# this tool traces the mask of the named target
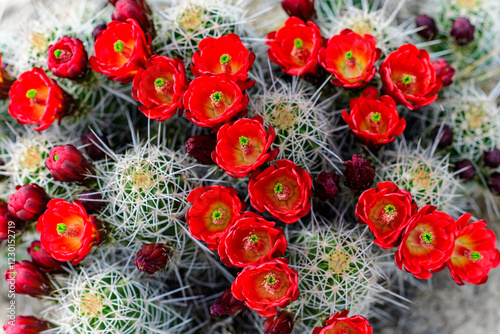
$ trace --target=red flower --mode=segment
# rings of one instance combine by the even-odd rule
[[[360,224],[367,224],[376,238],[375,243],[386,250],[397,246],[403,231],[407,226],[410,217],[414,215],[418,209],[417,205],[413,200],[411,195],[408,191],[399,189],[396,184],[390,181],[386,181],[377,184],[378,189],[374,187],[363,192],[359,198],[356,208],[356,215]]]
[[[49,157],[45,160],[45,165],[50,172],[51,176],[55,179],[62,182],[74,182],[80,184],[84,184],[89,180],[88,175],[94,172],[93,166],[74,145],[66,145],[54,146],[49,153]]]
[[[349,310],[345,310],[341,312],[338,312],[333,315],[326,321],[327,325],[323,327],[318,327],[314,328],[312,334],[342,334],[346,333],[353,334],[372,334],[373,330],[369,323],[367,319],[362,316],[358,315],[350,317],[347,317]]]
[[[10,266],[10,269],[5,272],[5,278],[11,286],[13,285],[15,292],[21,294],[27,294],[34,297],[48,296],[52,291],[51,284],[47,275],[38,269],[36,265],[29,261],[23,260],[24,261],[16,262]]]
[[[29,184],[16,187],[16,192],[9,197],[8,203],[8,207],[10,214],[24,221],[36,221],[45,211],[50,198],[44,190],[44,189],[35,184]]]
[[[44,321],[32,316],[17,316],[14,320],[14,324],[9,320],[3,327],[5,334],[37,334],[41,333],[49,328],[49,324]]]
[[[184,64],[181,59],[175,58],[173,59],[163,56],[152,55],[147,61],[145,65],[145,69],[138,69],[133,81],[132,95],[135,100],[143,104],[143,106],[139,106],[139,110],[149,118],[164,121],[177,113],[182,114],[182,97],[188,86],[185,73]]]
[[[380,57],[381,53],[380,49],[376,48],[376,41],[374,37],[368,34],[362,36],[348,29],[343,29],[340,34],[332,37],[328,42],[326,47],[322,47],[319,51],[318,58],[320,63],[327,71],[336,77],[332,79],[332,83],[337,86],[347,88],[356,88],[365,86],[374,76],[376,72],[375,63]]]
[[[5,70],[3,65],[2,64],[2,57],[0,53],[0,100],[6,100],[9,96],[9,91],[11,87],[15,80],[11,77],[9,73]]]
[[[96,72],[109,76],[111,81],[119,81],[123,84],[132,81],[134,76],[140,68],[144,68],[147,60],[152,53],[151,38],[149,34],[145,34],[139,25],[135,20],[129,19],[125,22],[113,21],[107,24],[107,28],[99,33],[94,46],[95,56],[91,56],[89,60],[92,69]]]
[[[262,117],[254,115],[253,119],[241,119],[231,124],[226,124],[220,128],[217,134],[217,144],[215,150],[212,154],[213,160],[229,175],[234,178],[239,178],[247,176],[250,172],[266,162],[274,159],[278,153],[278,148],[268,153],[267,153],[275,138],[275,132],[273,127],[269,126],[267,132],[264,127]]]
[[[396,136],[399,136],[404,130],[406,126],[406,120],[399,117],[395,101],[390,97],[386,95],[382,96],[378,100],[378,90],[374,87],[368,87],[363,92],[361,97],[351,99],[350,104],[351,114],[344,110],[342,116],[345,121],[353,132],[360,140],[364,144],[374,148],[379,148],[380,146],[394,141]]]
[[[246,109],[249,99],[247,94],[243,92],[239,85],[226,75],[216,75],[218,76],[202,77],[197,78],[191,82],[183,98],[184,106],[186,110],[186,117],[192,122],[202,127],[214,127],[227,122],[233,119],[246,115]]]
[[[411,217],[406,228],[403,239],[395,255],[395,262],[400,270],[404,264],[405,269],[416,277],[422,279],[427,279],[432,277],[431,269],[436,272],[442,269],[444,264],[449,260],[454,248],[455,234],[457,227],[455,220],[447,214],[436,210],[436,208],[430,205],[425,205],[418,213]]]
[[[427,51],[418,49],[417,47],[411,44],[406,44],[389,54],[380,67],[380,75],[386,92],[397,101],[407,107],[411,110],[415,110],[432,103],[437,99],[437,94],[441,87],[442,83],[431,63],[429,55]]]
[[[257,170],[254,172],[249,182],[249,192],[251,204],[259,212],[268,211],[273,217],[282,221],[288,224],[294,223],[302,217],[308,214],[311,208],[311,204],[309,200],[312,196],[312,180],[309,174],[301,168],[296,166],[292,161],[283,159],[275,162],[268,168],[259,174]]]
[[[48,254],[43,248],[40,241],[33,241],[28,250],[28,254],[31,256],[32,262],[39,266],[38,270],[39,269],[44,272],[64,272],[63,267],[65,263],[57,261]]]
[[[267,318],[272,316],[278,312],[278,307],[283,308],[299,298],[298,279],[298,275],[296,270],[292,269],[288,266],[288,260],[280,258],[258,265],[250,265],[243,269],[238,275],[232,285],[232,290],[234,297],[245,302],[246,306],[258,312],[260,316]]]
[[[218,239],[224,234],[226,230],[236,222],[240,216],[242,208],[242,204],[239,198],[236,190],[231,187],[225,187],[216,185],[196,188],[188,195],[187,201],[194,204],[186,214],[186,218],[191,235],[197,240],[201,240],[207,243],[210,250],[216,250]]]
[[[47,63],[50,70],[55,76],[63,78],[77,79],[85,76],[87,72],[88,55],[81,40],[77,38],[73,38],[65,36],[49,47]]]
[[[316,24],[312,22],[305,23],[300,19],[296,17],[291,17],[286,21],[284,26],[277,31],[270,32],[266,38],[266,44],[270,46],[267,52],[270,60],[281,67],[282,71],[290,75],[303,75],[307,73],[317,73],[318,62],[317,58],[319,50],[323,44],[323,39],[320,31]]]
[[[431,63],[434,68],[436,72],[436,76],[441,79],[443,87],[444,86],[448,86],[452,83],[452,79],[455,73],[455,69],[443,58],[439,58],[435,60],[431,62]]]
[[[75,201],[71,203],[61,199],[54,199],[48,203],[46,212],[39,218],[36,226],[37,232],[41,233],[40,240],[45,251],[56,260],[61,261],[72,261],[72,265],[76,265],[86,257],[94,245],[98,243],[101,238],[99,234],[100,223],[94,216],[89,216],[79,201]]]
[[[497,240],[495,234],[492,230],[485,228],[487,224],[484,220],[469,223],[470,214],[465,214],[457,220],[457,225],[458,229],[456,235],[454,250],[448,263],[448,267],[455,282],[460,285],[464,285],[464,281],[473,284],[484,284],[488,279],[488,274],[491,268],[496,268],[500,263],[500,252],[495,248]]]
[[[219,239],[218,246],[218,252],[221,259],[224,264],[229,267],[233,266],[243,268],[249,265],[256,265],[259,263],[269,261],[283,255],[287,247],[287,241],[284,235],[282,228],[275,228],[275,223],[267,221],[255,213],[245,212],[243,217],[237,220],[233,226],[229,228],[225,234]]]
[[[24,72],[13,84],[9,92],[9,96],[11,100],[8,108],[9,114],[22,124],[39,124],[34,130],[41,131],[46,129],[51,126],[54,121],[63,117],[69,110],[69,101],[66,95],[53,79],[50,79],[41,68],[34,67],[31,71]]]
[[[247,81],[248,76],[248,72],[255,60],[255,54],[247,49],[241,42],[240,36],[234,34],[229,34],[216,38],[207,37],[199,43],[199,49],[193,56],[193,64],[191,67],[193,74],[197,77],[222,73],[226,73],[244,89],[252,88],[256,81]]]

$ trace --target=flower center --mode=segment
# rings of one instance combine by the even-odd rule
[[[354,67],[356,64],[356,58],[354,56],[352,51],[348,51],[345,55],[345,60],[348,67]]]
[[[348,51],[345,56],[345,58],[349,60],[353,58],[353,54],[352,51]]]
[[[250,143],[250,142],[248,138],[244,136],[240,136],[239,139],[239,141],[241,148],[242,153],[244,157],[247,157],[252,154],[253,150],[253,146]]]
[[[26,96],[28,98],[32,99],[36,97],[37,95],[37,91],[35,89],[31,89],[27,91]]]
[[[272,274],[267,275],[265,278],[263,283],[264,287],[268,293],[274,294],[278,287],[280,286],[279,281],[274,274],[270,273]]]
[[[231,62],[231,56],[227,55],[229,54],[224,54],[220,57],[221,69],[222,67],[222,72],[225,73],[231,74],[232,73]]]
[[[407,75],[403,76],[403,77],[401,81],[403,85],[407,85],[411,84],[413,80],[412,79],[410,75]]]
[[[302,64],[306,64],[308,59],[310,56],[310,51],[306,48],[304,48],[304,43],[302,39],[298,38],[297,37],[294,41],[294,47],[291,53],[292,56],[298,58],[298,59]]]
[[[255,234],[252,235],[248,238],[250,242],[254,243],[254,244],[258,242],[259,239],[257,235]]]
[[[34,248],[35,251],[39,251],[40,249],[40,247],[36,246]]]
[[[373,113],[371,117],[371,120],[374,122],[379,122],[381,119],[381,114],[378,112],[374,113]]]
[[[275,197],[279,200],[285,200],[289,197],[290,193],[290,191],[289,187],[280,183],[276,183],[274,187],[274,191]]]
[[[425,232],[421,234],[420,239],[420,244],[424,247],[430,247],[432,242],[434,238],[432,234],[428,232]]]
[[[165,80],[162,78],[159,78],[155,79],[154,83],[155,87],[161,87],[165,85]]]
[[[267,285],[271,286],[275,284],[276,284],[276,279],[274,275],[271,275],[267,277],[266,282]]]
[[[114,48],[115,52],[119,52],[120,53],[124,51],[125,47],[124,43],[120,40],[119,40],[115,42],[113,46],[114,46]]]
[[[388,214],[392,214],[396,212],[396,208],[392,205],[387,205],[384,207],[384,211]]]
[[[216,102],[221,102],[222,98],[222,93],[220,92],[214,92],[211,97],[212,100]]]
[[[217,210],[212,213],[212,222],[217,225],[222,224],[223,222],[224,215],[222,210]]]
[[[67,226],[65,224],[61,223],[59,223],[58,225],[57,223],[56,229],[58,233],[62,235],[63,234],[67,231]]]
[[[466,250],[464,253],[465,257],[466,257],[471,260],[475,261],[480,260],[482,256],[481,255],[478,251],[474,251]]]
[[[60,156],[56,155],[54,157],[54,161],[58,161],[59,157]]]
[[[212,106],[216,109],[219,113],[224,111],[225,109],[225,105],[223,101],[222,100],[223,95],[222,92],[216,91],[218,92],[215,92],[211,95],[210,96]]]
[[[56,49],[54,52],[54,56],[58,59],[59,63],[64,63],[70,60],[72,56],[72,53],[66,50]]]
[[[62,52],[60,49],[56,49],[54,52],[54,56],[57,58],[59,58]]]
[[[247,137],[243,136],[241,136],[240,138],[239,136],[239,141],[241,146],[247,146],[249,143],[249,141]]]
[[[302,39],[298,38],[297,37],[294,41],[294,44],[295,48],[300,49],[304,47],[304,44]]]
[[[173,82],[159,77],[155,79],[154,84],[156,92],[160,94],[167,95],[173,95],[174,91],[173,92],[174,87],[174,83]]]

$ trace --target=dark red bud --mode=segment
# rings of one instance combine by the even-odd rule
[[[451,129],[448,125],[445,124],[441,127],[440,125],[435,127],[432,131],[431,133],[431,137],[436,141],[439,134],[439,140],[438,147],[442,149],[443,149],[451,145],[453,141],[453,133]],[[440,130],[441,128],[441,132],[439,132]]]
[[[35,221],[45,212],[47,204],[50,200],[50,198],[42,188],[35,184],[30,184],[26,185],[16,187],[17,191],[9,197],[8,204],[8,209],[11,215],[25,221]]]
[[[422,14],[422,15],[417,16],[416,21],[416,26],[419,28],[423,27],[423,29],[417,32],[418,34],[426,40],[431,40],[437,35],[438,31],[435,21],[430,17],[427,15]]]
[[[292,333],[294,325],[294,317],[292,313],[285,311],[280,311],[273,316],[265,320],[264,325],[263,334],[288,334]]]
[[[106,157],[106,153],[98,147],[110,146],[108,141],[106,137],[96,136],[93,132],[89,131],[81,137],[81,141],[84,146],[85,151],[89,157],[93,160],[101,160]]]
[[[455,43],[461,46],[463,46],[471,42],[474,38],[475,27],[471,23],[467,18],[463,17],[454,21],[452,27],[450,34],[455,39]]]
[[[314,0],[282,0],[282,6],[286,13],[290,16],[294,16],[299,18],[304,21],[308,21],[316,17],[316,12],[314,6]]]
[[[492,168],[496,168],[500,166],[500,150],[496,148],[491,150],[484,152],[483,157],[484,164],[488,167]]]
[[[97,39],[98,34],[102,31],[106,29],[106,24],[100,24],[102,25],[97,25],[94,29],[92,33],[93,40],[96,41]]]
[[[363,158],[361,155],[353,155],[352,160],[344,162],[345,168],[344,172],[345,180],[345,185],[355,192],[363,191],[371,187],[374,181],[375,175],[375,170],[371,167],[371,163]]]
[[[115,11],[112,15],[112,20],[121,21],[125,21],[128,19],[134,19],[141,27],[143,31],[149,33],[153,38],[155,35],[155,31],[153,22],[150,18],[146,7],[146,3],[142,1],[132,0],[118,0],[115,4]]]
[[[454,172],[458,172],[458,177],[463,180],[468,181],[472,180],[475,177],[476,173],[474,166],[470,160],[465,159],[465,160],[458,161],[455,165]]]
[[[49,323],[33,316],[16,316],[13,321],[8,321],[3,327],[5,334],[38,334],[48,329],[49,329]]]
[[[39,266],[38,270],[39,269],[44,272],[64,272],[63,266],[64,268],[65,263],[57,261],[48,254],[43,248],[40,241],[33,241],[31,245],[28,249],[28,252],[31,257],[33,263]]]
[[[455,72],[454,68],[443,58],[439,58],[431,62],[436,72],[436,76],[441,79],[443,87],[444,86],[448,86],[452,83],[452,79]]]
[[[151,275],[158,271],[166,268],[169,258],[170,251],[168,246],[162,243],[153,243],[149,244],[144,244],[137,254],[134,260],[134,263],[139,270],[147,273]]]
[[[9,212],[7,203],[0,200],[0,241],[7,240],[10,234],[11,235],[22,228],[24,225],[23,221],[15,217]]]
[[[81,193],[78,197],[79,201],[81,202],[85,209],[89,214],[95,213],[101,211],[105,204],[100,193],[96,192],[98,191],[94,189],[90,190],[86,190]]]
[[[206,135],[199,135],[197,136],[191,137],[186,141],[185,146],[187,153],[197,160],[201,164],[206,165],[210,165],[215,164],[212,158],[212,153],[215,149],[216,145],[216,139],[214,136]]]
[[[7,270],[5,274],[5,278],[10,286],[13,286],[16,293],[23,294],[27,294],[33,297],[39,297],[51,294],[52,288],[48,277],[45,273],[38,269],[36,265],[29,261],[24,260],[19,262],[15,262],[11,267],[11,269]]]
[[[340,182],[340,177],[333,171],[331,172],[322,172],[316,176],[313,182],[314,188],[314,195],[320,199],[320,200],[325,201],[332,199],[337,196],[340,191],[341,190],[339,186]]]
[[[500,196],[500,173],[496,172],[495,171],[488,179],[488,186],[492,193],[496,195]]]
[[[242,311],[242,310],[246,309],[244,302],[239,300],[234,297],[231,291],[231,288],[227,288],[224,292],[213,304],[210,309],[210,313],[215,316],[228,315],[235,315]]]
[[[72,182],[80,184],[84,184],[89,180],[88,175],[93,173],[94,171],[93,165],[87,160],[77,148],[72,145],[65,145],[63,146],[57,146],[51,149],[48,157],[45,163],[46,166],[50,171],[51,176],[55,179],[62,182]]]

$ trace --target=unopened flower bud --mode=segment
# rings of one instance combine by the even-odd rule
[[[217,141],[213,136],[205,135],[199,135],[197,136],[191,137],[186,141],[185,145],[187,153],[197,160],[200,164],[207,165],[215,164],[212,158],[212,153],[215,149]]]
[[[150,244],[144,244],[137,254],[134,260],[134,263],[139,270],[147,273],[151,275],[157,272],[157,271],[165,269],[168,263],[170,252],[168,246],[162,243],[152,243]]]
[[[488,186],[492,193],[496,195],[500,196],[500,173],[496,172],[495,171],[488,179]]]
[[[78,197],[78,199],[82,204],[87,212],[87,213],[92,214],[101,211],[105,204],[100,193],[96,192],[98,191],[94,189],[90,190],[86,190],[81,193]]]
[[[316,176],[313,182],[314,188],[314,195],[323,201],[328,201],[326,200],[332,199],[337,196],[341,189],[339,185],[340,183],[340,179],[338,175],[333,171],[331,172],[322,172]]]
[[[469,181],[473,179],[476,174],[476,172],[474,166],[470,160],[465,159],[465,160],[458,161],[455,165],[454,171],[458,173],[458,177],[463,180],[465,181]]]
[[[8,204],[8,209],[11,214],[12,215],[24,221],[36,221],[45,211],[50,198],[42,188],[35,184],[29,184],[16,187],[16,192],[9,197]]]
[[[441,79],[443,87],[444,86],[448,86],[452,83],[452,79],[455,72],[454,68],[443,58],[439,58],[431,62],[436,72],[436,76]]]
[[[5,274],[5,278],[9,283],[9,285],[13,285],[16,293],[23,294],[27,294],[33,297],[47,296],[51,293],[52,289],[49,279],[45,273],[38,269],[36,265],[29,261],[24,260],[19,262],[15,262],[11,269],[7,270]]]
[[[375,176],[375,170],[371,167],[371,163],[363,158],[361,155],[354,155],[350,161],[343,162],[346,167],[344,172],[345,180],[345,185],[352,190],[356,192],[362,191],[368,189],[373,184]]]
[[[112,15],[112,20],[121,21],[125,21],[128,19],[134,19],[140,25],[144,32],[150,33],[153,38],[155,35],[155,31],[153,22],[150,18],[148,14],[145,2],[141,1],[133,0],[119,0],[115,2],[115,11]]]
[[[299,18],[304,21],[308,21],[316,17],[316,12],[314,6],[314,0],[282,0],[282,6],[286,13],[290,16],[294,16]]]
[[[242,310],[246,309],[244,302],[239,300],[234,297],[231,291],[231,288],[227,288],[224,292],[213,304],[210,309],[210,313],[217,316],[226,315],[235,315],[242,311]]]
[[[455,43],[461,46],[465,45],[472,41],[474,37],[475,28],[467,18],[463,17],[454,21],[452,27],[450,34],[455,39]]]
[[[64,272],[63,267],[65,264],[64,262],[60,262],[51,257],[43,248],[40,241],[33,241],[31,245],[28,249],[28,252],[31,257],[33,263],[39,266],[38,270],[39,269],[44,272]]]
[[[33,316],[16,316],[13,321],[8,321],[3,327],[5,334],[37,334],[41,333],[49,328],[49,323]]]
[[[431,133],[431,137],[436,141],[439,134],[440,135],[439,140],[438,147],[442,149],[443,149],[451,145],[453,141],[453,133],[451,129],[448,125],[445,124],[441,126],[439,125],[434,128]],[[441,128],[441,132],[439,131]]]
[[[106,137],[96,136],[93,132],[89,131],[81,137],[81,141],[84,146],[85,151],[90,158],[95,161],[104,159],[106,157],[106,153],[99,148],[105,146],[109,147],[109,143]]]
[[[80,184],[84,184],[88,179],[88,174],[94,173],[94,169],[92,165],[82,154],[77,148],[72,145],[65,145],[63,146],[57,146],[51,149],[48,157],[45,163],[46,166],[50,171],[51,176],[55,179],[62,182],[74,182]]]
[[[427,15],[423,14],[416,17],[416,26],[419,28],[423,27],[423,29],[417,32],[421,37],[427,40],[431,40],[437,35],[438,31],[435,21],[430,17]]]
[[[484,164],[488,167],[492,168],[496,168],[500,166],[500,149],[494,148],[494,149],[484,152],[483,157]]]
[[[98,34],[102,31],[106,29],[106,24],[100,24],[95,27],[92,33],[93,40],[96,41]]]
[[[288,334],[292,333],[294,325],[294,317],[292,313],[285,311],[280,311],[273,316],[265,320],[263,334]]]

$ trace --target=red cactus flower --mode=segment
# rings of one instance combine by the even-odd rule
[[[89,216],[80,202],[75,200],[73,204],[61,199],[54,199],[48,203],[46,212],[39,218],[36,226],[37,232],[41,233],[40,240],[42,245],[46,252],[55,259],[59,261],[72,261],[72,265],[76,265],[84,259],[89,253],[94,245],[99,243],[101,239],[100,232],[101,224],[94,216]]]
[[[267,132],[264,127],[262,117],[254,115],[253,119],[241,119],[231,124],[226,124],[220,128],[217,134],[217,144],[215,150],[212,155],[213,160],[229,175],[234,178],[239,178],[244,177],[261,165],[274,159],[278,153],[278,149],[268,152],[275,138],[275,131],[273,127],[269,126]]]
[[[239,300],[235,298],[231,291],[231,288],[227,288],[224,292],[214,303],[210,308],[210,313],[217,316],[226,315],[235,315],[246,309],[244,302]]]
[[[258,265],[250,265],[243,269],[238,275],[232,285],[232,291],[235,298],[244,301],[246,306],[258,312],[260,316],[267,318],[272,316],[278,312],[278,307],[283,308],[299,298],[298,279],[298,275],[296,270],[292,269],[288,266],[288,260],[280,258]]]
[[[148,14],[148,8],[145,2],[141,1],[133,0],[119,0],[115,2],[115,11],[112,15],[112,20],[125,22],[128,19],[133,19],[138,22],[141,27],[143,31],[148,33],[154,37],[155,35],[155,30],[153,22],[150,18]]]
[[[309,213],[311,206],[309,200],[312,196],[312,180],[309,174],[301,168],[296,166],[292,161],[283,159],[278,161],[259,174],[257,169],[252,175],[249,185],[249,193],[252,206],[258,211],[262,212],[267,211],[275,218],[280,220],[288,224],[294,223]]]
[[[65,264],[64,262],[60,262],[51,257],[43,248],[40,241],[33,241],[28,249],[28,252],[31,257],[33,263],[39,266],[38,270],[39,269],[44,272],[64,272],[63,268]]]
[[[35,184],[28,184],[26,185],[16,187],[16,192],[9,197],[8,203],[8,207],[10,214],[24,221],[36,221],[45,211],[50,198],[42,188]]]
[[[170,251],[169,247],[165,244],[161,243],[151,243],[147,244],[143,244],[141,248],[136,255],[134,259],[134,263],[139,270],[147,273],[151,275],[157,272],[157,271],[165,269],[168,263],[170,256]]]
[[[292,333],[294,325],[294,317],[292,313],[285,311],[280,311],[273,316],[265,320],[264,323],[263,334],[288,334]]]
[[[282,0],[282,6],[285,11],[290,17],[294,16],[299,18],[305,21],[312,19],[316,16],[316,12],[314,6],[314,0]]]
[[[400,189],[391,181],[377,183],[377,188],[372,188],[363,192],[359,198],[356,208],[356,216],[360,224],[367,224],[376,238],[375,243],[386,250],[397,246],[399,242],[402,233],[409,223],[409,218],[417,212],[418,208],[411,195],[408,191]]]
[[[36,265],[29,261],[25,260],[19,262],[15,262],[10,269],[5,272],[5,278],[9,283],[9,285],[14,287],[15,292],[21,294],[27,294],[33,297],[47,296],[52,292],[52,288],[48,276],[43,272],[38,269]]]
[[[314,328],[312,334],[342,334],[346,333],[353,334],[373,334],[373,328],[369,324],[368,320],[362,316],[358,315],[350,317],[347,317],[349,310],[344,310],[344,311],[333,314],[326,322],[327,325],[323,327],[318,327]]]
[[[196,188],[188,195],[187,201],[194,204],[186,214],[186,218],[191,235],[197,240],[201,240],[207,243],[210,250],[216,250],[218,239],[224,234],[226,230],[236,222],[241,215],[242,205],[236,190],[231,187],[225,187],[216,185]]]
[[[406,127],[406,123],[405,119],[399,117],[399,114],[396,108],[396,102],[390,97],[386,95],[382,96],[378,100],[378,92],[376,88],[372,86],[364,90],[361,97],[351,99],[350,104],[351,114],[344,110],[342,116],[345,121],[353,132],[360,140],[364,144],[376,149],[383,145],[394,141],[396,136],[400,136]]]
[[[2,56],[0,53],[0,100],[6,100],[9,96],[9,91],[11,87],[14,82],[15,81],[5,69],[2,63]]]
[[[411,273],[416,277],[422,279],[428,279],[433,275],[430,271],[438,272],[449,259],[454,249],[455,235],[457,225],[454,219],[445,213],[436,210],[436,208],[430,205],[426,205],[416,214],[409,219],[408,225],[404,232],[404,236],[395,255],[395,262],[400,270],[404,266],[405,270]]]
[[[248,72],[252,66],[255,60],[255,54],[247,49],[242,43],[240,37],[235,34],[228,34],[217,38],[208,37],[202,40],[198,45],[199,49],[193,56],[193,64],[191,67],[193,73],[196,77],[223,73],[227,74],[244,89],[251,88],[256,82],[248,80]]]
[[[233,266],[243,268],[249,265],[256,265],[259,263],[268,261],[283,255],[287,247],[287,241],[284,235],[282,228],[275,228],[275,223],[267,221],[255,213],[245,212],[243,216],[235,222],[219,240],[218,245],[218,252],[221,259],[224,264],[229,267]]]
[[[417,47],[411,44],[406,44],[389,54],[382,64],[379,69],[385,92],[395,99],[398,102],[404,105],[411,110],[415,110],[432,103],[437,99],[437,94],[442,85],[441,79],[437,76],[434,68],[431,63],[429,55],[427,51],[418,49]]]
[[[247,94],[243,92],[239,85],[226,75],[219,75],[215,76],[205,76],[197,78],[191,82],[183,98],[184,106],[186,110],[186,117],[192,122],[202,127],[214,127],[228,122],[234,119],[246,115],[246,109],[249,99]]]
[[[9,212],[7,203],[0,200],[0,242],[9,238],[9,235],[22,228],[24,224],[23,221],[14,216]]]
[[[8,321],[3,327],[5,334],[37,334],[41,333],[49,328],[49,324],[47,322],[32,316],[16,316],[13,322]]]
[[[125,22],[113,21],[107,24],[107,28],[99,33],[94,46],[95,56],[91,56],[89,60],[91,67],[94,71],[108,76],[110,80],[119,81],[124,84],[132,81],[135,75],[140,68],[144,68],[147,60],[152,53],[151,38],[149,34],[145,34],[139,25],[135,20],[129,19]]]
[[[73,38],[65,36],[49,47],[48,52],[48,57],[47,62],[49,70],[57,77],[75,79],[84,77],[87,73],[88,55],[81,40],[77,38]]]
[[[431,63],[434,68],[435,69],[437,78],[440,78],[442,82],[442,86],[448,86],[452,83],[452,79],[455,73],[455,69],[443,58],[439,58],[435,60],[431,62]]]
[[[41,131],[46,129],[51,126],[56,119],[60,119],[71,110],[70,99],[57,84],[54,80],[49,78],[41,68],[34,67],[31,71],[24,72],[13,84],[9,92],[9,96],[11,100],[8,108],[9,114],[17,120],[21,124],[39,124],[34,130]]]
[[[500,252],[495,248],[497,241],[495,233],[491,230],[486,228],[487,222],[480,220],[476,222],[469,222],[471,214],[465,214],[457,220],[457,230],[454,249],[448,264],[449,269],[453,279],[459,285],[464,285],[464,281],[473,284],[484,284],[488,279],[488,274],[491,269],[497,267],[500,263]]]
[[[133,81],[132,95],[135,100],[143,104],[143,106],[139,106],[139,110],[149,118],[164,121],[168,119],[177,113],[182,114],[182,97],[188,86],[186,79],[184,64],[181,59],[175,58],[173,59],[163,56],[152,55],[147,61],[145,65],[145,69],[138,69]]]
[[[268,56],[271,61],[280,66],[283,72],[290,75],[303,75],[307,73],[316,73],[318,69],[318,62],[317,58],[319,50],[323,45],[323,39],[320,31],[316,24],[312,22],[305,22],[296,17],[291,17],[286,21],[284,26],[277,31],[270,32],[266,38],[266,44],[269,45]]]
[[[94,169],[92,163],[87,160],[77,148],[72,145],[64,145],[54,147],[49,151],[49,156],[45,162],[45,166],[49,169],[51,176],[55,179],[62,182],[74,182],[80,184],[84,184],[89,180],[88,175],[93,173]]]
[[[327,71],[336,77],[332,79],[332,83],[337,86],[347,88],[357,88],[362,87],[374,77],[376,72],[375,63],[380,57],[381,53],[380,49],[376,48],[376,41],[374,37],[368,34],[362,36],[348,29],[344,29],[339,34],[332,37],[328,42],[326,47],[322,47],[319,51],[318,58],[320,63]]]

